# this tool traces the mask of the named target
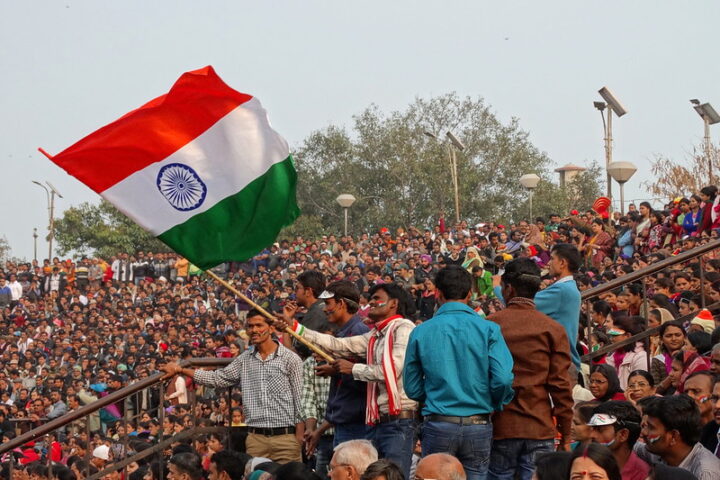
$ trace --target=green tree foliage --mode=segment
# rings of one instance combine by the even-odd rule
[[[6,237],[4,236],[0,236],[0,263],[3,263],[10,258],[11,249]]]
[[[55,220],[55,231],[58,253],[63,256],[72,253],[79,255],[86,254],[98,255],[103,258],[107,258],[120,252],[134,252],[138,250],[167,252],[169,248],[119,211],[107,201],[103,200],[97,205],[86,202],[65,211],[62,218]]]
[[[536,193],[536,198],[552,197],[552,209],[565,210],[578,194],[584,200],[600,191],[590,172],[577,185],[561,190],[549,181],[550,159],[530,143],[527,132],[521,130],[517,118],[503,125],[481,98],[462,98],[453,93],[429,99],[418,98],[404,110],[385,114],[374,105],[354,117],[351,131],[332,125],[308,136],[295,156],[299,175],[298,199],[302,212],[313,219],[312,228],[317,228],[316,220],[320,221],[324,231],[342,232],[343,214],[335,199],[341,193],[351,193],[358,199],[350,210],[350,232],[369,231],[384,227],[432,226],[443,211],[448,221],[454,220],[454,196],[450,171],[448,144],[444,132],[451,131],[463,142],[465,149],[457,154],[461,218],[473,223],[482,220],[516,220],[528,215],[527,194],[518,181],[524,173],[536,173],[545,179]],[[309,235],[309,230],[299,228],[298,233]],[[431,132],[437,139],[428,137],[424,132]]]

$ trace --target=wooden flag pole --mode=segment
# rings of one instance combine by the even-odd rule
[[[224,280],[219,277],[213,272],[210,269],[204,272],[252,307],[260,312],[264,316],[273,321],[276,320],[274,316]],[[334,358],[314,344],[298,334],[289,327],[285,327],[285,332],[289,334],[313,351],[329,362],[334,362]]]

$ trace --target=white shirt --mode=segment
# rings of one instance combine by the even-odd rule
[[[8,287],[10,288],[11,292],[11,300],[15,301],[19,300],[22,296],[22,285],[16,280],[13,282],[8,283]]]

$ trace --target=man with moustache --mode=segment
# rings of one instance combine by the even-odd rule
[[[367,400],[365,422],[370,426],[367,438],[373,440],[381,456],[396,463],[404,473],[405,478],[409,478],[412,454],[416,440],[416,433],[419,415],[417,403],[405,394],[402,375],[408,339],[415,325],[406,317],[414,306],[413,301],[408,292],[397,284],[377,284],[370,289],[369,316],[374,325],[370,331],[362,335],[340,338],[310,330],[293,319],[293,311],[285,309],[283,317],[277,320],[278,329],[291,328],[299,335],[339,356],[352,357],[360,356],[366,359],[365,363],[354,363],[346,359],[337,359],[334,363],[339,373],[352,375],[355,380],[367,382]]]
[[[277,342],[273,336],[274,328],[258,310],[252,309],[247,314],[246,329],[252,348],[238,356],[226,367],[213,371],[207,371],[181,367],[176,363],[168,363],[161,369],[171,375],[184,375],[192,378],[197,384],[220,388],[237,386],[243,393],[243,407],[249,434],[246,441],[247,453],[255,457],[265,457],[279,463],[301,461],[302,427],[301,401],[302,387],[302,362],[298,355]]]

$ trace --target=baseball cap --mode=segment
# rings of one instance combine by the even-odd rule
[[[92,453],[94,457],[99,458],[105,460],[109,460],[109,447],[105,445],[100,445],[94,449]]]
[[[611,425],[617,422],[617,417],[608,414],[600,413],[592,416],[590,420],[587,424],[589,426],[602,426]]]

